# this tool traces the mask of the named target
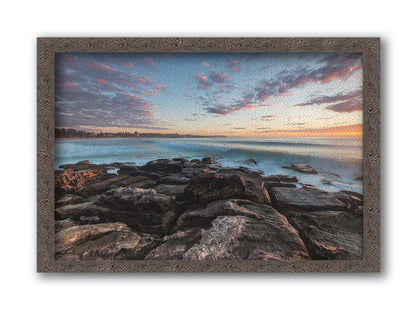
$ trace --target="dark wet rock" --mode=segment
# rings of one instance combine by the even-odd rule
[[[77,222],[71,219],[66,219],[62,220],[55,220],[54,224],[55,226],[55,232],[58,232],[71,227],[79,225]]]
[[[353,197],[358,198],[362,203],[363,199],[363,195],[357,192],[350,191],[346,190],[341,190],[341,192]]]
[[[363,181],[363,176],[360,176],[355,179],[357,181]]]
[[[199,159],[193,159],[189,162],[196,164],[200,163],[202,161]]]
[[[308,165],[304,164],[292,164],[290,168],[297,171],[304,173],[314,174],[318,173],[315,169]]]
[[[332,183],[332,181],[328,179],[323,178],[322,180],[321,178],[321,183],[327,185],[331,185]]]
[[[59,207],[72,204],[75,204],[83,201],[83,197],[73,194],[65,194],[55,201],[55,207]]]
[[[103,223],[94,225],[83,225],[67,228],[56,233],[55,238],[55,255],[57,260],[113,260],[111,259],[119,260],[142,259],[157,245],[158,240],[154,237],[150,235],[133,233],[124,223]]]
[[[200,167],[194,167],[186,168],[182,169],[181,173],[180,174],[185,177],[190,178],[192,178],[201,174],[204,174],[210,172],[210,170],[208,167],[204,166]]]
[[[294,188],[298,187],[294,184],[288,183],[275,182],[269,181],[265,181],[264,183],[264,187],[268,190],[269,188],[276,187],[281,187]]]
[[[75,164],[64,164],[60,166],[59,167],[59,168],[66,169],[70,169],[74,171],[93,170],[104,170],[106,169],[106,165],[94,164],[86,160],[85,161],[81,161]]]
[[[354,208],[354,213],[361,216],[363,215],[363,206],[358,206],[355,210]]]
[[[270,203],[270,199],[266,190],[264,189],[261,177],[257,174],[247,174],[239,170],[223,169],[216,173],[208,173],[197,176],[191,180],[185,189],[184,196],[187,201],[194,202],[207,203],[211,201],[232,198],[243,198],[248,199],[262,203]]]
[[[124,165],[120,166],[118,171],[116,172],[120,175],[125,175],[132,176],[139,175],[141,171],[140,172],[139,167],[132,165]]]
[[[295,188],[282,188],[277,187],[269,189],[269,192],[273,207],[280,211],[304,211],[308,212],[312,211],[329,210],[333,210],[337,211],[342,210],[347,210],[347,206],[343,202],[339,201],[336,197],[330,194],[321,193],[321,192],[313,189]]]
[[[184,193],[184,188],[185,190],[186,185],[176,185],[164,184],[160,184],[154,188],[158,193],[168,195],[176,195]]]
[[[238,163],[242,163],[248,165],[257,165],[257,161],[253,159],[249,158],[251,159],[249,159],[242,161],[237,161]]]
[[[77,191],[76,194],[85,197],[91,196],[103,193],[111,189],[121,187],[125,187],[146,188],[154,186],[155,182],[147,177],[141,176],[136,176],[132,177],[126,176],[115,176],[115,177],[96,183],[90,184],[85,186]]]
[[[147,260],[180,260],[183,258],[183,254],[199,241],[201,237],[201,229],[197,228],[193,228],[185,231],[179,231],[169,236],[164,237],[162,243],[156,248],[150,252],[146,259]]]
[[[114,221],[119,222],[123,222],[136,231],[144,233],[148,233],[167,234],[175,220],[178,212],[176,202],[169,196],[157,193],[154,189],[125,188],[111,189],[97,199],[96,204],[102,206],[111,208],[110,218]]]
[[[178,162],[182,164],[184,164],[188,162],[188,160],[184,158],[173,158],[172,160],[176,162]]]
[[[178,162],[172,161],[168,159],[160,159],[152,161],[149,162],[145,165],[139,168],[142,170],[147,171],[159,172],[168,173],[175,173],[181,171],[182,167]]]
[[[97,205],[93,202],[85,202],[81,203],[63,206],[55,209],[55,218],[58,220],[70,219],[78,221],[82,216],[86,217],[95,216],[101,217],[103,219],[108,219],[110,214],[110,208],[104,207]]]
[[[180,185],[186,185],[190,180],[188,177],[184,176],[180,173],[178,174],[177,174],[166,176],[161,178],[156,181],[157,184],[161,184]]]
[[[324,194],[326,194],[329,192],[320,189],[313,185],[309,184],[302,184],[301,182],[302,188],[303,189],[309,189],[317,191]]]
[[[289,221],[298,231],[309,252],[312,259],[327,260],[341,260],[362,259],[363,241],[363,226],[362,217],[349,212],[333,211],[318,211],[309,213],[299,212],[290,212],[286,215]]]
[[[263,171],[259,169],[254,169],[240,166],[240,167],[236,168],[238,169],[233,168],[229,168],[229,169],[238,170],[245,173],[250,174],[255,174],[260,175],[264,174],[264,171]],[[226,167],[225,169],[227,169]]]
[[[210,228],[206,230],[201,230],[201,240],[184,253],[183,260],[238,260],[242,259],[255,260],[302,260],[309,259],[309,255],[296,230],[289,224],[283,215],[279,222],[273,223],[261,220],[256,220],[242,216],[220,216],[213,221]]]
[[[96,224],[101,223],[104,221],[98,216],[81,216],[79,220],[79,222],[81,225],[90,224]]]
[[[296,176],[288,175],[271,175],[269,176],[263,176],[263,180],[265,181],[276,182],[282,182],[297,183],[298,181],[297,177]]]
[[[211,157],[206,157],[202,158],[201,162],[204,164],[214,164],[215,162],[213,158]]]

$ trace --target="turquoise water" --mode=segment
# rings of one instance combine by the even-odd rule
[[[210,156],[215,158],[225,166],[243,166],[240,162],[251,158],[257,161],[258,165],[243,165],[249,167],[263,170],[267,175],[278,174],[289,174],[296,175],[301,183],[311,184],[329,191],[334,191],[342,189],[362,192],[362,183],[355,178],[362,176],[362,139],[352,138],[191,138],[172,139],[156,138],[152,139],[138,138],[128,138],[125,139],[58,140],[55,144],[55,167],[68,163],[75,163],[82,160],[88,160],[95,163],[130,162],[141,165],[151,160],[162,158],[170,158],[181,157],[190,159]],[[289,169],[282,168],[282,166],[289,166],[293,163],[303,163],[308,164],[319,171],[318,175],[303,174]],[[331,180],[332,186],[320,183],[323,178]],[[335,173],[340,177],[337,177],[328,173]]]

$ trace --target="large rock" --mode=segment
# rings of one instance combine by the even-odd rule
[[[175,175],[171,175],[163,177],[157,180],[157,184],[161,184],[178,185],[186,185],[190,180],[188,177],[184,176],[181,174],[173,174]]]
[[[306,188],[294,188],[272,187],[269,191],[273,207],[280,211],[307,211],[333,210],[337,211],[346,210],[349,208],[345,204],[332,195],[327,193],[323,193],[318,190]]]
[[[292,164],[291,167],[291,169],[304,173],[315,174],[319,173],[316,170],[310,166],[305,164]]]
[[[59,197],[66,193],[76,192],[84,186],[95,182],[104,180],[115,176],[110,174],[109,174],[104,170],[99,169],[99,170],[94,169],[90,170],[75,171],[71,169],[69,169],[62,171],[58,169],[55,173],[55,194]]]
[[[58,220],[70,219],[78,221],[82,216],[86,217],[97,216],[103,220],[107,220],[109,218],[111,209],[106,207],[104,207],[97,205],[93,202],[85,202],[81,203],[75,204],[70,205],[62,206],[55,209],[55,218]]]
[[[309,259],[309,255],[303,243],[298,234],[282,215],[279,223],[275,224],[262,220],[257,220],[242,216],[221,216],[212,221],[212,227],[207,230],[201,230],[201,240],[184,253],[183,260],[238,260],[242,259],[255,260],[304,260]]]
[[[173,195],[183,194],[185,189],[186,185],[176,185],[164,184],[160,184],[154,188],[158,193],[172,196]]]
[[[270,197],[266,190],[263,186],[263,182],[260,175],[253,173],[246,173],[239,170],[223,169],[215,173],[202,174],[192,179],[185,189],[184,196],[185,199],[191,202],[196,202],[207,203],[211,201],[232,198],[242,198],[252,200],[261,203],[270,203]]]
[[[175,173],[181,171],[182,167],[182,163],[178,161],[172,161],[168,159],[160,159],[152,161],[151,161],[144,165],[144,166],[140,167],[141,170],[148,171],[158,172],[169,173]]]
[[[108,165],[106,165],[94,164],[87,160],[83,160],[85,161],[81,161],[75,164],[65,164],[60,166],[59,168],[68,169],[70,169],[74,171],[91,170],[105,170]]]
[[[169,196],[157,193],[154,189],[126,188],[118,188],[110,190],[98,197],[96,204],[105,207],[111,208],[110,217],[113,221],[126,223],[131,228],[139,232],[148,233],[167,234],[176,218],[177,208],[175,201]]]
[[[327,260],[345,260],[362,259],[363,243],[363,223],[362,217],[351,212],[331,211],[318,211],[316,212],[289,212],[287,216],[292,226],[297,229],[307,248],[312,259]]]
[[[101,223],[103,224],[74,226],[62,230],[56,233],[55,238],[55,256],[57,260],[110,260],[114,259],[118,260],[143,259],[148,253],[152,249],[157,245],[158,240],[150,235],[133,233],[124,223]]]
[[[75,194],[85,197],[87,197],[103,193],[108,190],[121,187],[125,187],[144,188],[155,186],[155,182],[147,177],[143,176],[135,176],[131,177],[127,176],[115,176],[115,177],[99,182],[87,185],[78,190]]]
[[[272,182],[282,182],[297,183],[298,181],[297,177],[296,176],[288,175],[271,175],[269,176],[263,176],[263,180],[265,181]]]
[[[216,259],[290,259],[295,260],[308,259],[308,253],[296,230],[290,225],[285,217],[269,206],[260,204],[248,200],[232,199],[212,202],[205,208],[187,211],[180,216],[173,230],[175,234],[165,237],[161,245],[149,254],[148,259],[182,259],[193,260]]]

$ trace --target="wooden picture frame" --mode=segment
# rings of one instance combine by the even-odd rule
[[[38,38],[37,47],[37,170],[37,272],[232,272],[236,273],[249,272],[380,272],[380,258],[380,38],[375,38]],[[118,260],[84,261],[55,260],[54,249],[55,236],[54,229],[54,173],[55,63],[55,54],[60,52],[244,52],[363,52],[363,191],[364,195],[363,216],[363,260],[318,260],[296,261],[225,260],[196,261],[174,260]]]

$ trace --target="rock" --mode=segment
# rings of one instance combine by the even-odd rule
[[[277,182],[265,181],[264,183],[264,187],[268,190],[269,188],[276,187],[281,187],[294,188],[298,187],[294,184],[286,183]]]
[[[103,219],[108,219],[110,214],[110,209],[108,208],[97,205],[93,202],[84,202],[81,203],[63,206],[55,209],[55,218],[58,220],[70,219],[78,221],[82,215],[85,217],[96,216],[100,217]]]
[[[297,177],[296,176],[288,175],[271,175],[269,176],[263,176],[263,180],[265,181],[276,182],[282,182],[297,183],[298,181]]]
[[[103,170],[89,170],[75,171],[71,169],[68,169],[62,172],[58,172],[55,178],[55,193],[58,197],[63,195],[63,194],[77,191],[83,187],[83,186],[91,184],[95,182],[104,180],[115,176],[110,174]]]
[[[74,220],[70,219],[65,219],[63,220],[55,220],[54,224],[55,226],[55,232],[58,232],[71,227],[79,225]]]
[[[140,176],[128,177],[130,176],[115,176],[115,177],[99,182],[87,185],[77,191],[76,194],[85,197],[87,197],[103,193],[110,189],[129,186],[130,187],[135,187],[144,188],[151,187],[155,185],[154,181],[150,180],[148,177]]]
[[[341,190],[341,192],[353,197],[358,198],[362,203],[363,199],[363,195],[359,193],[351,191],[345,190]]]
[[[201,174],[204,174],[210,172],[210,170],[208,167],[205,166],[201,167],[191,167],[182,169],[180,175],[190,179]]]
[[[79,222],[81,225],[88,224],[93,224],[102,223],[103,220],[99,219],[101,218],[97,216],[81,216],[79,220]]]
[[[302,184],[301,182],[302,188],[303,189],[309,189],[317,191],[324,194],[326,194],[329,192],[320,189],[313,185],[307,184]]]
[[[318,173],[315,169],[308,165],[304,164],[292,164],[290,168],[300,172],[312,174],[316,174]]]
[[[217,173],[208,173],[197,176],[191,180],[185,189],[184,196],[185,200],[192,202],[207,203],[211,201],[232,198],[243,198],[248,199],[262,203],[270,203],[270,199],[267,192],[263,187],[262,178],[256,174],[246,174],[237,170],[222,169]]]
[[[97,198],[96,204],[105,207],[111,208],[110,219],[116,222],[123,222],[133,229],[139,232],[146,233],[167,234],[172,226],[176,218],[177,208],[175,201],[169,196],[157,193],[154,189],[124,188],[111,189]]]
[[[158,241],[152,235],[139,234],[132,232],[124,223],[104,223],[93,225],[84,225],[67,228],[55,234],[55,255],[57,260],[119,260],[142,259],[157,245]]]
[[[358,198],[354,196],[349,195],[343,192],[333,192],[331,194],[348,206],[349,210],[353,210],[357,208],[364,203],[361,202],[363,201]]]
[[[178,162],[182,164],[184,164],[188,162],[188,160],[184,158],[173,158],[172,160],[176,162]]]
[[[146,258],[146,260],[180,260],[183,258],[183,254],[188,250],[196,243],[200,240],[201,236],[201,231],[198,227],[184,231],[179,231],[169,236],[164,237],[162,244],[150,252]]]
[[[204,157],[201,162],[204,164],[214,164],[215,162],[212,157]]]
[[[287,215],[289,222],[297,229],[307,248],[312,259],[319,260],[347,260],[362,259],[363,241],[363,226],[362,217],[352,213],[336,211],[317,211],[315,212],[289,212]]]
[[[249,174],[256,174],[260,175],[264,174],[264,171],[263,171],[259,169],[254,169],[240,166],[237,170],[241,171],[242,172]],[[228,169],[236,170],[235,168],[230,168]],[[227,169],[226,167],[225,169]]]
[[[165,237],[161,245],[149,254],[148,259],[173,259],[196,260],[223,259],[295,259],[299,260],[310,258],[302,241],[294,228],[290,225],[285,217],[269,206],[242,199],[230,199],[210,203],[206,206],[198,209],[185,211],[179,218],[173,230],[174,234]]]
[[[77,195],[71,194],[65,194],[57,200],[55,202],[55,207],[59,207],[72,204],[78,203],[82,201],[83,201],[83,197]]]
[[[363,208],[362,206],[358,206],[355,210],[354,208],[354,213],[361,216],[363,215]]]
[[[357,181],[363,181],[363,176],[360,176],[355,179]]]
[[[330,194],[325,194],[313,189],[295,188],[285,188],[275,187],[268,190],[270,195],[273,207],[279,211],[285,211],[289,210],[294,211],[306,211],[333,210],[337,211],[342,210],[347,210],[347,206],[336,198],[336,197]]]
[[[327,185],[331,185],[332,183],[332,181],[328,179],[323,178],[322,180],[321,178],[321,183]]]
[[[65,164],[60,166],[59,168],[68,169],[70,169],[74,171],[95,170],[98,170],[105,171],[107,165],[94,164],[89,161],[85,160],[83,161],[81,161],[75,164]]]
[[[256,220],[242,216],[221,216],[212,221],[212,227],[207,230],[201,230],[201,240],[183,254],[183,260],[238,260],[242,259],[255,260],[304,260],[309,259],[309,255],[303,243],[298,234],[288,222],[285,217],[281,216],[279,223],[275,224],[261,220]]]
[[[248,165],[257,165],[257,161],[253,159],[249,158],[251,159],[249,159],[242,161],[237,161],[238,163],[242,163]]]
[[[172,161],[168,159],[160,159],[152,161],[149,162],[145,165],[139,168],[142,170],[147,171],[157,172],[155,171],[166,173],[173,173],[180,172],[182,168],[182,166],[176,162]]]
[[[116,172],[120,175],[125,175],[132,176],[139,175],[140,173],[140,171],[138,167],[137,166],[129,165],[123,165],[121,166],[120,166],[118,171]]]
[[[157,192],[161,194],[170,195],[170,196],[184,193],[184,188],[185,190],[186,185],[174,185],[164,184],[160,184],[154,188]]]
[[[156,181],[157,184],[161,184],[180,185],[186,185],[190,180],[189,178],[180,174],[176,174],[167,176],[161,178]]]

